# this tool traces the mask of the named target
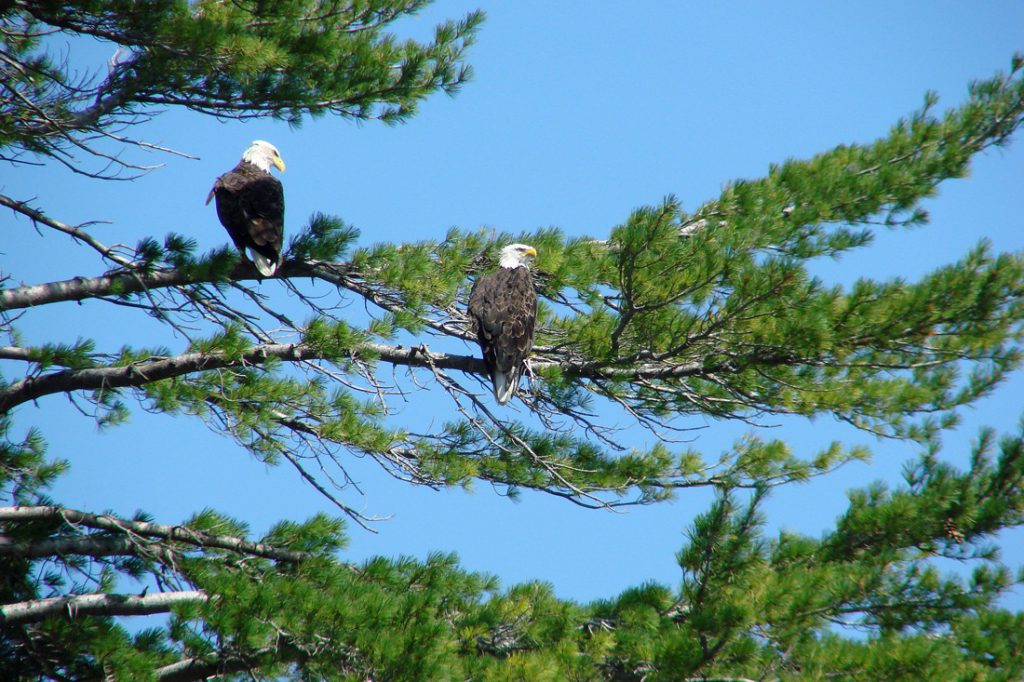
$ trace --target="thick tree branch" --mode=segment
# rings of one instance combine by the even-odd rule
[[[209,548],[224,549],[266,558],[298,563],[307,557],[306,553],[282,549],[232,536],[215,535],[179,526],[163,525],[140,521],[132,521],[108,515],[100,515],[54,506],[38,506],[34,507],[0,507],[0,522],[19,522],[61,519],[70,524],[85,526],[91,528],[159,538]],[[29,553],[33,549],[0,542],[0,555],[29,556],[43,556]]]
[[[172,357],[154,359],[123,366],[104,367],[61,371],[25,379],[0,390],[0,412],[5,412],[18,405],[46,395],[83,390],[99,390],[141,386],[157,381],[209,370],[259,365],[271,358],[291,362],[332,359],[326,353],[306,344],[276,344],[272,343],[255,346],[239,354],[211,353],[189,353]],[[353,355],[365,354],[368,359],[375,357],[391,364],[424,367],[434,365],[445,368],[480,374],[485,372],[483,361],[477,357],[428,352],[422,347],[405,348],[366,343],[352,349]]]
[[[81,301],[89,298],[137,293],[142,291],[196,284],[211,283],[212,279],[201,281],[179,270],[164,270],[118,272],[91,278],[78,278],[35,285],[28,285],[0,291],[0,310],[11,310],[69,301]],[[232,281],[257,280],[258,273],[252,264],[239,262],[228,278]]]
[[[0,556],[34,559],[54,556],[81,555],[96,557],[127,555],[138,554],[138,543],[127,537],[104,537],[82,536],[55,538],[26,543],[18,541],[8,536],[0,536]]]
[[[224,675],[251,670],[253,666],[251,662],[238,658],[224,660],[215,658],[208,660],[189,658],[159,668],[154,671],[155,679],[161,682],[190,682],[198,680],[205,680],[216,675]],[[268,648],[257,652],[249,658],[256,658],[279,653],[276,649]]]
[[[190,658],[158,668],[154,672],[155,679],[161,682],[190,682],[196,680],[205,680],[217,674],[226,674],[234,672],[242,672],[249,667],[239,660],[236,666],[230,667],[223,662],[218,660],[206,661],[195,658]]]
[[[11,346],[0,347],[0,359],[16,360],[28,362],[33,362],[35,358],[34,354],[28,349]]]
[[[120,616],[143,615],[168,612],[176,604],[198,604],[207,602],[211,597],[201,590],[188,591],[162,593],[151,595],[93,594],[42,599],[9,604],[0,606],[0,623],[15,624],[40,621],[52,616],[65,615],[72,619],[81,616],[97,615],[104,616]]]
[[[220,280],[211,277],[201,278],[179,269],[138,269],[119,271],[95,277],[77,277],[66,280],[0,290],[0,310],[12,310],[70,301],[80,301],[95,297],[128,295],[144,291],[191,285],[209,284]],[[313,277],[338,285],[351,267],[346,263],[332,263],[285,261],[272,278],[278,279]],[[41,222],[81,239],[92,239],[82,231],[51,219],[19,202],[0,196],[0,205],[7,205]],[[250,263],[239,262],[227,276],[229,282],[264,279]],[[90,243],[107,256],[110,249]],[[126,258],[118,261],[124,266],[132,264]]]
[[[18,405],[48,395],[83,390],[99,390],[141,386],[162,380],[210,370],[260,365],[270,359],[292,362],[335,359],[333,354],[303,343],[270,343],[258,345],[238,354],[193,352],[171,357],[156,358],[127,365],[63,370],[17,381],[0,391],[0,413],[8,411]],[[429,351],[423,346],[407,347],[370,343],[363,343],[351,349],[351,353],[367,361],[376,360],[399,366],[453,370],[480,375],[487,373],[482,358]],[[557,366],[564,372],[583,378],[614,380],[665,379],[708,374],[729,369],[724,367],[709,367],[700,363],[661,364],[655,363],[623,368],[613,367],[600,363],[573,364],[567,361],[559,362],[539,360],[531,361],[534,370]]]

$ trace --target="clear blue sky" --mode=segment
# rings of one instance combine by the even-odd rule
[[[554,2],[485,3],[488,19],[469,57],[477,76],[456,98],[434,97],[410,123],[396,127],[322,119],[295,129],[275,122],[224,123],[189,112],[166,112],[140,129],[142,138],[198,156],[199,161],[155,154],[134,159],[167,165],[134,182],[104,183],[75,176],[58,167],[0,169],[0,192],[18,199],[36,198],[38,205],[63,222],[111,221],[91,228],[107,244],[175,231],[194,236],[203,251],[228,241],[211,208],[202,204],[214,178],[233,165],[252,138],[274,141],[288,165],[285,181],[289,227],[298,228],[314,210],[335,214],[362,229],[362,243],[440,238],[450,226],[518,231],[556,225],[570,235],[605,235],[634,209],[675,193],[690,210],[715,197],[729,179],[761,177],[772,162],[812,155],[841,143],[869,142],[919,107],[927,89],[940,94],[940,110],[962,102],[968,82],[1007,69],[1013,51],[1024,49],[1024,4],[1016,2],[686,3]],[[405,554],[422,558],[431,550],[456,551],[467,568],[500,575],[505,585],[534,578],[550,582],[560,596],[582,600],[606,597],[649,579],[673,585],[680,577],[673,558],[694,515],[707,507],[709,492],[683,492],[675,502],[616,514],[581,509],[559,499],[529,493],[512,503],[483,483],[472,492],[418,489],[390,480],[365,463],[350,463],[366,496],[347,498],[368,515],[394,515],[372,534],[353,527],[348,559]],[[208,506],[248,521],[257,533],[278,519],[301,519],[331,506],[287,467],[268,469],[194,419],[136,413],[128,425],[102,431],[56,395],[19,409],[16,425],[43,427],[54,455],[71,459],[74,470],[56,487],[55,498],[69,506],[128,514],[143,508],[163,523],[175,523]],[[933,223],[922,230],[881,234],[872,248],[838,262],[821,263],[819,274],[842,283],[860,277],[917,276],[959,257],[982,237],[1000,251],[1024,249],[1024,142],[977,158],[970,178],[940,186],[940,196],[926,203]],[[768,504],[769,525],[818,535],[844,507],[844,491],[875,479],[895,480],[915,447],[877,440],[822,418],[814,422],[773,419],[760,435],[788,440],[797,452],[813,453],[835,439],[872,446],[876,458],[807,485],[780,490]],[[29,314],[18,324],[30,342],[93,336],[103,348],[160,343],[179,350],[182,342],[107,306],[91,303]],[[4,274],[27,283],[98,274],[101,266],[92,254],[7,212],[0,265]],[[964,412],[964,426],[946,437],[945,456],[962,463],[979,424],[1011,431],[1024,409],[1024,379],[1019,374],[993,397]],[[426,36],[439,18],[461,15],[479,4],[449,0],[399,25],[407,35]],[[696,447],[713,457],[747,430],[696,419]],[[422,395],[405,408],[409,419],[422,419],[436,408],[438,396]],[[1008,541],[1007,558],[1024,564],[1023,535]],[[280,284],[264,283],[261,289],[279,301],[289,295]]]

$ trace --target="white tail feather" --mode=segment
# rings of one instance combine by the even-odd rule
[[[496,370],[494,373],[493,384],[493,392],[499,404],[503,404],[507,403],[515,392],[518,383],[519,373],[514,371],[508,375]]]
[[[272,276],[275,272],[278,266],[278,262],[270,259],[265,256],[250,249],[250,254],[257,269],[263,276],[268,277]]]

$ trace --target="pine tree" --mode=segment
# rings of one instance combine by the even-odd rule
[[[634,211],[608,235],[569,238],[556,230],[491,236],[451,229],[442,240],[358,246],[358,232],[335,216],[316,214],[289,243],[283,263],[261,294],[250,286],[259,273],[228,247],[201,254],[183,235],[141,239],[132,250],[111,247],[26,201],[0,195],[1,203],[39,228],[69,236],[68,248],[91,249],[101,259],[94,275],[0,288],[4,375],[0,388],[0,492],[13,505],[0,510],[0,679],[206,679],[213,675],[336,680],[477,679],[586,680],[897,679],[1020,680],[1024,674],[1024,615],[999,607],[998,598],[1024,578],[1000,561],[993,535],[1024,523],[1024,434],[981,434],[964,471],[938,458],[938,433],[1020,366],[1024,313],[1024,256],[995,253],[985,244],[916,281],[862,279],[848,287],[830,286],[808,272],[811,260],[867,247],[878,224],[897,230],[926,222],[920,203],[944,180],[962,177],[977,153],[1007,143],[1024,121],[1024,59],[1016,57],[1009,72],[971,85],[965,104],[939,115],[934,98],[875,143],[844,146],[772,167],[764,178],[729,183],[718,198],[689,213],[673,198]],[[17,2],[0,10],[5,98],[0,105],[0,149],[9,164],[44,158],[101,180],[145,171],[108,145],[153,146],[127,135],[168,106],[229,119],[272,117],[294,122],[322,114],[399,122],[437,91],[454,93],[471,75],[465,55],[483,18],[479,12],[438,26],[431,42],[398,41],[388,30],[395,20],[422,9],[426,0],[290,0],[278,2]],[[465,571],[452,556],[345,563],[345,521],[370,524],[329,480],[342,451],[368,458],[409,485],[458,486],[481,480],[510,493],[533,489],[591,508],[656,503],[695,487],[714,488],[716,501],[693,524],[677,557],[682,579],[676,588],[649,583],[589,605],[559,600],[543,582],[502,588],[493,577]],[[48,497],[47,488],[71,463],[49,457],[42,432],[18,433],[11,416],[57,396],[66,396],[112,427],[140,408],[202,421],[262,462],[291,464],[339,510],[252,536],[245,522],[207,509],[175,524],[65,507]],[[661,444],[624,450],[596,415],[614,409],[655,433],[669,433],[695,414],[742,421],[754,414],[829,415],[869,432],[920,443],[923,451],[899,487],[874,486],[853,492],[846,512],[822,538],[766,533],[761,509],[774,488],[827,473],[866,452],[834,445],[809,458],[798,457],[782,442],[749,437],[723,458]],[[519,395],[522,412],[498,412],[489,400],[483,362],[448,341],[473,339],[464,308],[472,277],[493,267],[497,249],[514,240],[536,245],[541,302],[530,386]],[[18,333],[19,320],[68,301],[121,306],[165,324],[169,347],[99,348],[92,339],[29,346]],[[105,76],[84,77],[47,48],[52,30],[120,46]],[[450,419],[429,433],[417,433],[389,409],[391,380],[450,404]],[[367,304],[368,317],[319,304],[324,290]],[[938,570],[934,558],[971,559],[979,567],[967,578]],[[167,613],[162,626],[132,630],[116,617]],[[305,310],[301,323],[276,297],[287,288]]]

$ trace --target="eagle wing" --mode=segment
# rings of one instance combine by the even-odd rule
[[[238,194],[240,209],[246,221],[246,228],[249,247],[276,263],[279,261],[283,241],[284,197],[282,183],[271,175],[267,174],[261,177],[255,178],[246,183]]]

